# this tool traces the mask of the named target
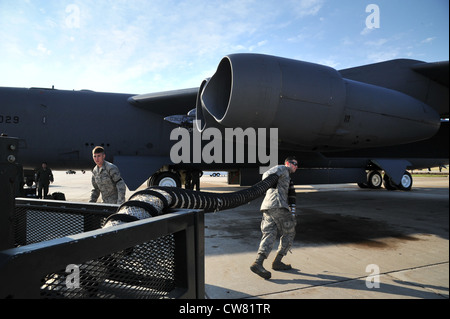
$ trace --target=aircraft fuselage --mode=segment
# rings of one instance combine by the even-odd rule
[[[66,169],[70,168],[87,169],[93,167],[92,152],[93,147],[100,145],[106,147],[109,160],[118,155],[135,156],[165,155],[170,151],[169,136],[173,126],[163,121],[159,115],[132,106],[126,101],[131,94],[100,93],[89,91],[68,91],[51,89],[31,88],[0,88],[0,133],[20,138],[19,151],[20,160],[26,169],[39,167],[42,161],[46,161],[53,169]]]

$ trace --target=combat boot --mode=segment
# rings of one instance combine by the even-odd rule
[[[263,262],[265,258],[266,260],[266,256],[262,254],[259,254],[257,258],[253,264],[251,265],[250,270],[261,277],[265,279],[270,279],[272,274],[263,267]]]
[[[289,264],[284,264],[281,260],[284,256],[278,253],[275,259],[272,264],[272,269],[277,270],[288,270],[292,269],[291,265]]]

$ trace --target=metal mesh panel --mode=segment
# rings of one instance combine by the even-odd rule
[[[14,221],[15,239],[17,245],[26,245],[62,237],[81,233],[87,231],[101,228],[105,220],[112,212],[92,212],[67,208],[61,208],[38,206],[16,205]]]
[[[21,275],[22,267],[5,268],[12,274],[2,279],[4,283],[2,294],[6,296],[20,296],[22,291],[29,291],[30,296],[50,299],[59,298],[131,298],[135,299],[176,298],[183,296],[196,296],[196,286],[185,278],[197,277],[196,273],[187,270],[187,254],[192,254],[195,243],[192,232],[186,231],[192,217],[191,214],[172,215],[154,222],[135,224],[136,232],[148,228],[149,238],[134,239],[124,234],[126,228],[116,232],[102,233],[102,228],[108,216],[116,212],[117,208],[112,205],[98,205],[61,203],[27,200],[16,200],[13,222],[16,246],[24,246],[13,249],[25,248],[30,244],[43,244],[32,247],[26,255],[17,251],[17,258],[5,256],[9,263],[27,263],[28,255],[33,254],[34,261],[41,259],[48,261],[49,255],[53,261],[41,264],[37,263],[35,269],[27,274],[29,279],[17,289],[13,278]],[[97,238],[95,234],[86,236],[81,240],[69,244],[62,255],[59,247],[65,245],[66,241],[57,241],[62,237],[80,234],[92,230],[98,230],[102,235]],[[114,250],[116,242],[108,243],[105,239],[109,236],[122,238],[120,248]],[[82,246],[91,241],[94,245],[94,250],[86,250],[90,257],[83,258]],[[161,237],[154,236],[154,230],[166,229],[170,223],[173,233],[161,232]],[[70,264],[72,253],[79,264]],[[44,242],[54,239],[55,243]],[[102,244],[106,249],[102,254]],[[52,263],[59,266],[52,267]],[[40,249],[48,246],[49,249]]]
[[[64,269],[55,273],[49,274],[42,278],[41,297],[46,298],[131,298],[135,299],[144,298],[170,298],[170,293],[175,287],[175,243],[173,235],[168,235],[140,245],[87,262],[69,269]]]

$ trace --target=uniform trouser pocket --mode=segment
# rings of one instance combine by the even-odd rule
[[[268,256],[273,247],[275,241],[278,233],[280,234],[280,243],[278,249],[278,253],[286,255],[292,245],[295,235],[296,220],[295,215],[292,215],[286,208],[278,208],[263,211],[263,216],[261,224],[262,237],[258,253],[262,253]]]

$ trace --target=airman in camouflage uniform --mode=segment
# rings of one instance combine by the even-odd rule
[[[96,202],[101,193],[104,204],[105,203],[118,204],[122,204],[125,200],[126,185],[120,175],[119,169],[113,164],[104,160],[105,156],[104,149],[101,147],[96,147],[93,151],[93,159],[97,165],[92,172],[92,183],[93,187],[91,194],[90,202]]]
[[[295,214],[290,213],[288,202],[288,193],[290,182],[290,174],[295,172],[298,164],[295,157],[288,157],[285,161],[285,165],[279,165],[271,168],[263,175],[263,179],[272,174],[277,174],[279,178],[276,186],[267,191],[260,209],[263,214],[261,225],[262,237],[259,247],[256,261],[252,264],[250,268],[253,272],[266,279],[271,278],[271,273],[263,267],[263,262],[269,255],[273,247],[278,232],[281,233],[280,241],[276,257],[272,264],[272,269],[277,270],[287,270],[292,268],[291,265],[284,264],[281,260],[288,252],[293,242],[295,235],[296,219]]]
[[[36,172],[35,176],[35,180],[38,188],[38,198],[42,199],[43,198],[45,199],[48,194],[49,190],[49,184],[54,182],[52,181],[54,181],[53,175],[51,169],[47,167],[47,163],[43,162],[40,169]],[[44,194],[42,196],[42,190],[44,190]]]

